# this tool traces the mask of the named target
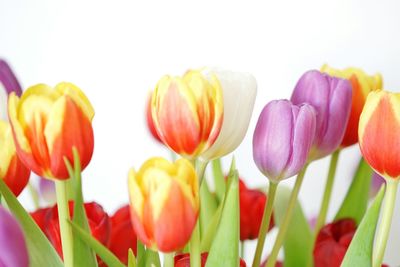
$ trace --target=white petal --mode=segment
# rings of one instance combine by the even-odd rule
[[[7,94],[5,90],[5,89],[1,83],[0,84],[0,120],[3,120],[8,121],[7,112]]]
[[[254,76],[248,73],[237,72],[215,69],[206,69],[203,73],[209,80],[212,74],[217,77],[223,89],[224,115],[221,132],[213,145],[200,156],[204,160],[210,160],[221,157],[235,150],[242,141],[247,131],[253,110],[257,91],[257,85]]]

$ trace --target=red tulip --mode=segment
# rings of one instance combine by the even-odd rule
[[[130,247],[133,251],[136,256],[137,248],[137,241],[136,234],[134,231],[133,226],[131,222],[130,214],[129,205],[125,205],[116,211],[114,215],[111,218],[111,228],[110,249],[123,263],[127,264],[128,260],[128,251]]]
[[[240,210],[240,240],[249,240],[257,238],[263,215],[264,209],[267,199],[266,195],[258,190],[248,189],[242,180],[239,180],[239,188]],[[273,228],[274,224],[273,218],[272,216],[269,229]]]
[[[190,254],[186,253],[184,254],[179,254],[174,257],[174,266],[177,267],[190,267]],[[208,253],[202,253],[201,256],[201,267],[203,267],[205,266],[208,255]],[[246,264],[244,260],[240,259],[240,267],[246,267]]]

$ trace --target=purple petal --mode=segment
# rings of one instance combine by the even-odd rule
[[[40,177],[39,178],[39,192],[42,198],[49,204],[55,204],[56,200],[56,196],[55,187],[54,181]]]
[[[14,91],[17,95],[17,96],[21,96],[22,92],[21,86],[20,85],[17,79],[7,62],[2,59],[0,59],[0,81],[3,85],[7,93],[9,94]]]
[[[25,241],[23,232],[16,219],[6,210],[0,206],[0,266],[15,267],[29,267],[29,260],[28,253]]]

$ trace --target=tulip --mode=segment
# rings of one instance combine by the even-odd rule
[[[164,76],[158,83],[153,93],[151,106],[153,119],[155,127],[160,138],[170,149],[183,156],[190,158],[195,158],[210,147],[215,141],[221,129],[223,114],[222,91],[220,84],[214,75],[210,82],[198,71],[189,71],[182,77],[178,77]]]
[[[20,194],[27,184],[29,179],[30,172],[21,161],[17,155],[15,146],[10,125],[4,121],[0,120],[0,179],[3,179],[6,184],[17,197]]]
[[[48,204],[52,205],[56,203],[56,196],[55,185],[54,181],[40,177],[39,178],[39,191],[40,195],[44,201],[45,200]]]
[[[3,85],[4,89],[3,91],[0,85],[0,120],[5,120],[7,119],[6,110],[7,105],[6,104],[7,95],[11,93],[11,92],[15,92],[17,95],[21,95],[22,93],[21,87],[18,81],[10,67],[7,63],[7,62],[2,59],[0,59],[0,84]]]
[[[155,127],[151,112],[151,94],[146,104],[146,119],[147,127],[150,133],[156,141],[162,143],[162,141],[159,136]]]
[[[201,154],[201,158],[206,161],[222,157],[236,149],[243,139],[247,131],[255,102],[257,90],[257,84],[255,79],[251,74],[213,69],[203,70],[203,74],[211,83],[214,77],[216,77],[221,85],[223,94],[223,105],[224,109],[223,114],[223,120],[221,130],[214,144],[203,153]]]
[[[351,111],[347,127],[341,145],[343,147],[349,146],[354,144],[358,142],[358,130],[359,118],[363,108],[366,99],[369,92],[382,88],[382,76],[378,73],[372,76],[366,74],[363,70],[356,68],[347,68],[343,70],[334,69],[325,64],[321,69],[321,71],[335,77],[346,79],[351,83],[352,87],[352,102]]]
[[[272,101],[264,107],[260,115],[254,132],[253,141],[253,157],[257,166],[262,173],[272,181],[276,183],[283,179],[288,178],[298,173],[306,163],[309,152],[314,139],[316,121],[314,109],[309,105],[305,104],[300,106],[293,105],[290,101],[284,100]]]
[[[162,158],[151,158],[143,164],[138,173],[131,169],[128,182],[131,206],[131,216],[133,225],[138,238],[149,248],[166,252],[171,252],[183,248],[190,238],[196,223],[199,211],[199,202],[198,179],[192,164],[187,160],[182,158],[172,163]]]
[[[124,264],[128,264],[128,252],[131,248],[136,256],[137,250],[137,241],[136,234],[134,231],[133,226],[131,221],[129,205],[125,205],[116,211],[114,215],[111,218],[111,228],[110,245],[110,249]]]
[[[174,267],[190,267],[190,254],[186,253],[184,254],[179,254],[174,257]],[[202,253],[201,256],[201,267],[204,267],[206,264],[208,253]],[[240,259],[240,263],[239,267],[246,267],[246,264],[244,260]]]
[[[296,86],[291,97],[291,101],[295,104],[307,103],[313,106],[316,111],[316,127],[314,143],[309,156],[310,160],[315,160],[321,158],[330,154],[338,148],[343,138],[349,118],[352,98],[351,84],[346,80],[329,76],[318,71],[314,70],[307,72],[301,77]]]
[[[0,206],[0,266],[9,267],[29,267],[29,259],[28,252],[23,232],[18,222],[7,210]]]
[[[76,149],[80,157],[82,169],[87,166],[92,156],[94,143],[91,123],[94,113],[92,106],[86,97],[80,89],[71,83],[59,83],[53,90],[47,85],[41,84],[28,88],[20,99],[15,93],[10,94],[8,111],[18,155],[27,167],[40,176],[62,180],[67,179],[69,175],[64,160],[66,157],[73,165],[73,148]]]

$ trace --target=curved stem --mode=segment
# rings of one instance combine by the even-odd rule
[[[284,241],[289,223],[292,217],[294,208],[295,207],[298,196],[304,177],[306,170],[308,165],[305,165],[298,175],[293,189],[291,194],[286,212],[281,225],[280,224],[278,235],[276,239],[271,253],[269,257],[267,262],[266,267],[274,267],[276,262],[279,251]]]
[[[265,207],[263,216],[259,232],[257,245],[256,250],[254,257],[252,266],[255,267],[259,267],[264,246],[266,235],[268,231],[270,223],[270,219],[272,214],[274,200],[278,184],[270,181],[269,183],[268,196],[267,194],[268,199],[267,204]]]
[[[338,160],[340,151],[340,149],[338,149],[332,154],[327,178],[326,182],[325,189],[321,205],[320,210],[315,227],[315,236],[317,235],[319,231],[325,223],[329,206],[332,191],[334,182],[337,165]]]
[[[56,187],[57,203],[58,209],[60,230],[62,246],[64,265],[66,267],[73,267],[73,247],[72,230],[70,225],[68,222],[70,219],[69,208],[68,204],[67,187],[65,181],[59,181],[58,179],[55,183]]]
[[[394,180],[388,177],[387,182],[387,186],[385,194],[384,205],[382,213],[382,216],[378,231],[376,238],[373,256],[373,267],[380,267],[382,263],[385,251],[389,233],[391,225],[392,218],[396,197],[397,190],[398,186],[398,180]]]

